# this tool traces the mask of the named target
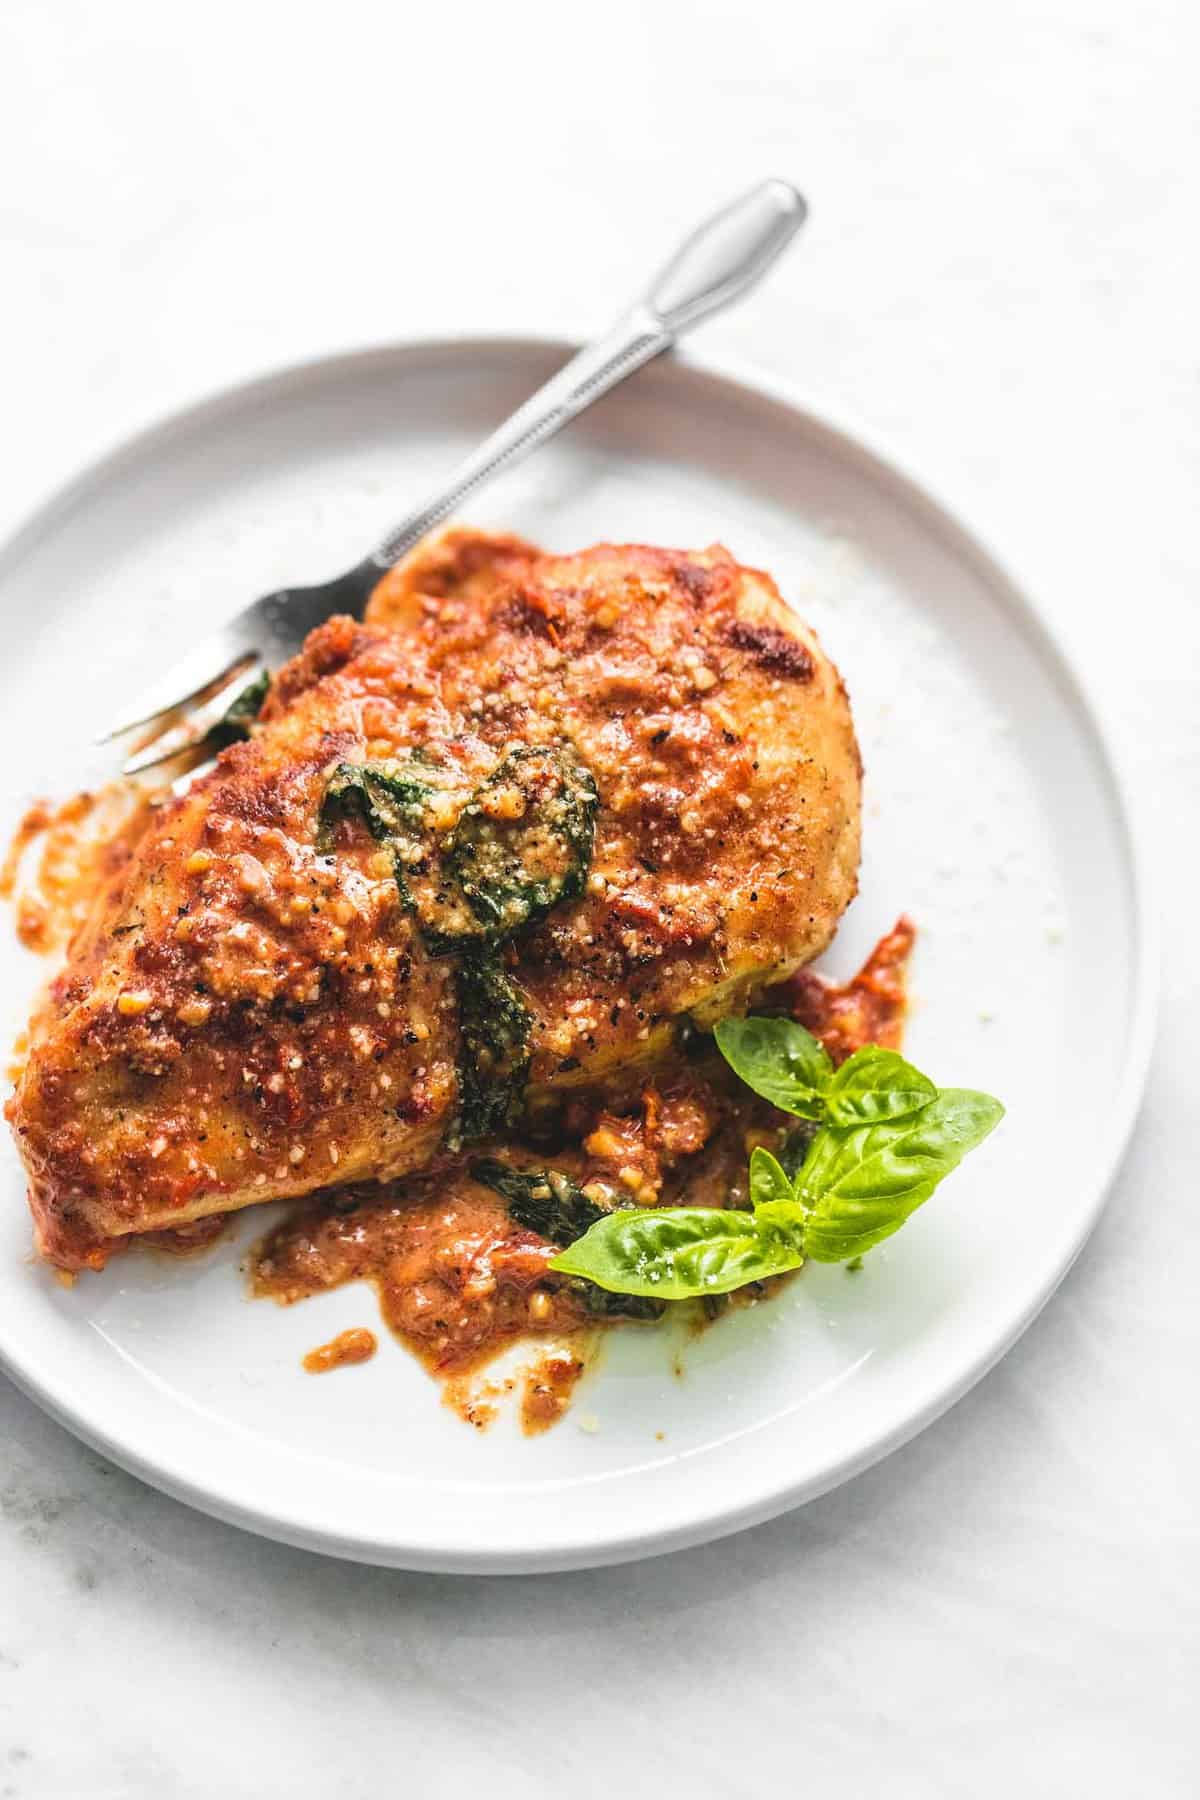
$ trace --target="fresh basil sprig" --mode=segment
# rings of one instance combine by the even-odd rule
[[[755,1148],[750,1159],[750,1210],[675,1208],[625,1209],[601,1218],[549,1265],[558,1272],[581,1276],[612,1292],[677,1299],[724,1292],[798,1267],[805,1261],[848,1262],[889,1237],[1000,1121],[1005,1109],[992,1097],[968,1090],[940,1089],[897,1053],[872,1044],[855,1053],[836,1072],[819,1042],[794,1021],[775,1019],[726,1021],[716,1029],[719,1049],[744,1082],[780,1109],[821,1123],[794,1178],[766,1148]]]
[[[836,1072],[822,1043],[798,1022],[780,1016],[722,1020],[715,1028],[715,1040],[724,1059],[746,1085],[777,1108],[798,1117],[841,1126],[909,1116],[936,1098],[937,1087],[896,1052],[869,1044],[852,1055]]]

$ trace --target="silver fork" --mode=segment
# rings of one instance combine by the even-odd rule
[[[802,225],[808,209],[794,186],[774,178],[760,184],[693,231],[649,288],[608,333],[578,352],[356,566],[323,585],[282,589],[258,599],[195,647],[137,704],[134,715],[107,733],[101,741],[134,740],[121,773],[136,775],[171,760],[207,755],[228,731],[229,708],[256,682],[299,650],[309,631],[337,612],[358,616],[382,575],[496,473],[517,463],[618,383],[667,349],[690,328],[739,298],[765,273]]]

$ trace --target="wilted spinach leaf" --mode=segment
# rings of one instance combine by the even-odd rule
[[[368,765],[339,764],[328,781],[321,808],[317,844],[328,850],[335,818],[354,813],[391,852],[397,887],[404,905],[415,916],[427,949],[435,956],[456,956],[454,976],[461,1030],[459,1113],[448,1140],[453,1144],[475,1141],[510,1126],[519,1112],[529,1065],[531,1017],[500,958],[499,947],[581,890],[591,861],[598,796],[591,774],[568,747],[511,749],[459,809],[450,830],[437,829],[437,811],[462,783],[457,771],[440,767],[427,753]]]
[[[452,1149],[512,1127],[520,1111],[530,1062],[529,1039],[533,1020],[495,951],[487,947],[464,950],[453,972],[458,1001],[462,1047],[459,1064],[460,1090],[459,1116],[448,1141]]]
[[[515,1222],[564,1247],[573,1242],[605,1215],[605,1210],[587,1198],[575,1182],[559,1171],[518,1169],[497,1159],[481,1159],[471,1165],[470,1173],[474,1179],[492,1188],[504,1198],[509,1213]]]
[[[592,855],[598,796],[590,771],[568,750],[519,747],[508,753],[472,796],[445,844],[446,870],[490,941],[501,942],[540,920],[550,909],[581,892]]]

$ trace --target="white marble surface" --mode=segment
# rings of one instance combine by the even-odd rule
[[[587,330],[638,280],[679,223],[765,171],[795,175],[814,201],[808,241],[751,306],[709,329],[707,345],[786,373],[816,403],[867,422],[967,510],[1086,651],[1124,733],[1160,858],[1169,960],[1160,1043],[1143,1120],[1103,1224],[1050,1309],[988,1380],[921,1439],[837,1494],[743,1537],[650,1564],[581,1576],[469,1582],[351,1568],[251,1539],[163,1499],[86,1451],[8,1387],[0,1397],[0,1797],[369,1795],[382,1791],[606,1794],[669,1781],[700,1797],[803,1787],[826,1796],[1193,1795],[1200,1784],[1196,1388],[1200,1321],[1192,1269],[1200,1131],[1195,1074],[1200,533],[1197,14],[1182,0],[1016,0],[1005,6],[847,0],[834,9],[695,3],[409,9],[344,1],[338,7],[8,0],[0,19],[1,522],[6,526],[91,452],[187,397],[313,350],[455,327]]]

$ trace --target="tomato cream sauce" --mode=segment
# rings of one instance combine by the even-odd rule
[[[19,822],[0,867],[0,898],[12,901],[16,934],[25,947],[43,954],[64,950],[129,861],[134,846],[152,820],[162,793],[119,780],[92,792],[82,792],[56,805],[41,799],[32,804]]]
[[[845,985],[834,984],[810,969],[802,969],[782,987],[790,1013],[823,1042],[833,1061],[839,1064],[856,1050],[869,1043],[896,1050],[901,1047],[907,1004],[907,969],[916,938],[915,925],[903,914],[893,929],[880,940],[859,972]]]
[[[582,1358],[560,1352],[541,1355],[525,1370],[520,1407],[521,1426],[526,1435],[536,1435],[548,1429],[559,1421],[569,1406],[576,1386],[588,1366]]]
[[[303,1207],[259,1245],[251,1264],[252,1291],[288,1304],[359,1278],[374,1286],[384,1323],[442,1384],[444,1402],[466,1422],[481,1430],[494,1422],[498,1402],[514,1390],[514,1380],[495,1382],[481,1377],[481,1368],[512,1342],[532,1338],[554,1341],[524,1375],[520,1417],[528,1432],[544,1430],[563,1412],[570,1392],[598,1347],[595,1322],[575,1295],[547,1276],[547,1265],[557,1248],[513,1225],[501,1200],[460,1171],[420,1184],[412,1182],[357,1195],[350,1190]],[[331,1367],[325,1346],[304,1361],[309,1370]]]
[[[288,1305],[359,1279],[375,1287],[384,1322],[442,1384],[446,1403],[478,1430],[493,1422],[499,1403],[519,1386],[518,1416],[526,1433],[542,1432],[560,1420],[609,1327],[630,1321],[591,1312],[585,1292],[548,1268],[559,1246],[514,1223],[501,1196],[472,1177],[469,1157],[414,1180],[327,1193],[303,1204],[256,1247],[250,1266],[252,1292]],[[778,1150],[796,1123],[743,1088],[701,1039],[700,1048],[655,1071],[612,1082],[601,1097],[574,1097],[533,1114],[526,1140],[504,1147],[516,1167],[560,1169],[601,1205],[625,1197],[641,1205],[745,1205],[747,1198],[747,1160],[756,1144]],[[836,1062],[866,1042],[900,1043],[905,1005],[905,972],[915,935],[911,922],[901,919],[851,981],[841,985],[808,973],[779,990],[791,1010],[823,1040]],[[731,1307],[767,1301],[787,1277],[703,1302],[694,1309],[693,1329],[704,1330]],[[490,1383],[479,1372],[499,1353],[519,1341],[543,1345],[519,1377]]]

